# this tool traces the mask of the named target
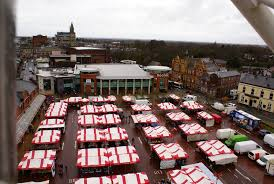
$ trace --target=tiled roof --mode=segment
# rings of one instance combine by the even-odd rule
[[[258,86],[266,88],[274,89],[274,78],[265,77],[257,75],[257,76],[249,74],[243,74],[241,77],[240,82],[242,83]]]

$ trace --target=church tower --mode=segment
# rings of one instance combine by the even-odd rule
[[[70,39],[70,45],[71,47],[76,45],[76,35],[74,31],[74,28],[73,23],[71,23],[70,28],[70,32],[69,33],[70,37],[69,41]]]
[[[74,33],[74,28],[73,23],[71,23],[70,28],[70,33]]]

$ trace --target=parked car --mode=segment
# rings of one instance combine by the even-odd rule
[[[197,96],[191,95],[186,95],[184,98],[183,96],[183,100],[186,101],[197,101]]]
[[[240,135],[235,135],[231,137],[227,140],[226,139],[225,143],[228,147],[233,148],[234,146],[237,142],[248,141],[249,139],[246,135],[238,134]]]
[[[225,107],[222,103],[216,102],[215,103],[211,105],[211,107],[219,111],[224,111],[225,109]]]
[[[260,166],[266,166],[268,160],[270,160],[274,159],[274,154],[268,154],[270,155],[265,155],[261,157],[261,158],[256,161]]]
[[[274,148],[274,134],[266,134],[264,137],[264,143],[267,144],[272,148]]]
[[[258,149],[254,150],[248,152],[248,157],[252,160],[257,160],[261,158],[261,157],[265,155],[269,155],[269,153],[262,149]]]
[[[235,143],[234,148],[234,152],[239,154],[248,153],[250,151],[258,149],[262,149],[262,147],[258,145],[255,141],[251,140],[247,140],[249,141],[243,141]]]
[[[258,135],[263,137],[267,134],[271,134],[271,132],[265,129],[262,129],[258,131]]]

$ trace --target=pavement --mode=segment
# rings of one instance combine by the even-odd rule
[[[131,143],[134,144],[140,159],[140,163],[133,165],[119,167],[115,167],[112,174],[124,174],[132,172],[146,172],[151,183],[156,184],[160,183],[162,179],[167,179],[166,172],[171,169],[165,170],[160,170],[159,160],[155,158],[150,159],[151,151],[149,146],[144,137],[144,135],[141,130],[137,129],[129,119],[130,118],[124,118],[119,126],[126,129]],[[273,177],[265,175],[263,167],[257,165],[255,161],[251,161],[246,155],[240,155],[238,159],[238,163],[235,165],[218,166],[210,169],[210,171],[216,175],[221,182],[225,184],[246,184],[263,183],[267,184],[273,183]],[[63,176],[55,175],[55,178],[50,177],[50,183],[73,183],[76,178],[80,177],[76,165],[76,154],[77,150],[76,137],[78,127],[77,122],[78,110],[75,106],[74,108],[69,108],[68,115],[66,119],[66,131],[63,140],[63,149],[57,156],[57,162],[63,164],[68,167],[67,172],[65,172]],[[171,138],[164,139],[165,143],[175,142],[181,145],[185,151],[190,155],[185,164],[186,165],[201,162],[205,164],[209,168],[206,158],[200,153],[196,151],[195,143],[186,141],[186,139],[181,136],[179,130],[174,131],[173,127],[165,121],[165,113],[159,111],[156,104],[160,102],[156,95],[151,96],[152,108],[154,114],[158,117],[160,125],[165,126],[175,135]],[[222,124],[213,126],[215,127],[206,128],[209,132],[209,139],[216,139],[215,134],[217,129],[222,128],[231,128],[235,129],[241,133],[246,135],[251,139],[255,141],[267,151],[273,154],[273,149],[263,144],[263,140],[254,133],[249,132],[238,127],[227,117],[225,117]],[[130,108],[122,102],[121,97],[118,97],[117,106],[123,108],[126,117],[130,115]],[[206,106],[206,111],[211,112],[216,112],[212,109]],[[182,92],[176,93],[181,96],[185,95]],[[91,177],[96,175],[84,175],[87,177]],[[133,136],[135,139],[134,143],[131,142]],[[42,181],[38,176],[37,181]],[[190,116],[195,120],[196,116]],[[17,180],[22,181],[20,177]],[[104,174],[96,174],[99,176]],[[27,180],[25,176],[24,181]]]

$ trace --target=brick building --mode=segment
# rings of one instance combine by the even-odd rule
[[[75,46],[76,44],[76,33],[75,33],[73,24],[71,23],[70,27],[70,31],[68,32],[57,32],[57,34],[55,36],[57,46],[66,48]]]
[[[68,54],[73,55],[80,55],[89,56],[91,57],[83,61],[79,60],[80,64],[100,63],[108,63],[110,62],[110,58],[109,54],[108,49],[104,48],[84,47],[72,47],[68,50]]]
[[[44,45],[47,45],[48,44],[48,40],[47,36],[39,35],[35,35],[37,36],[33,36],[32,39],[32,46],[35,47],[40,47]]]

